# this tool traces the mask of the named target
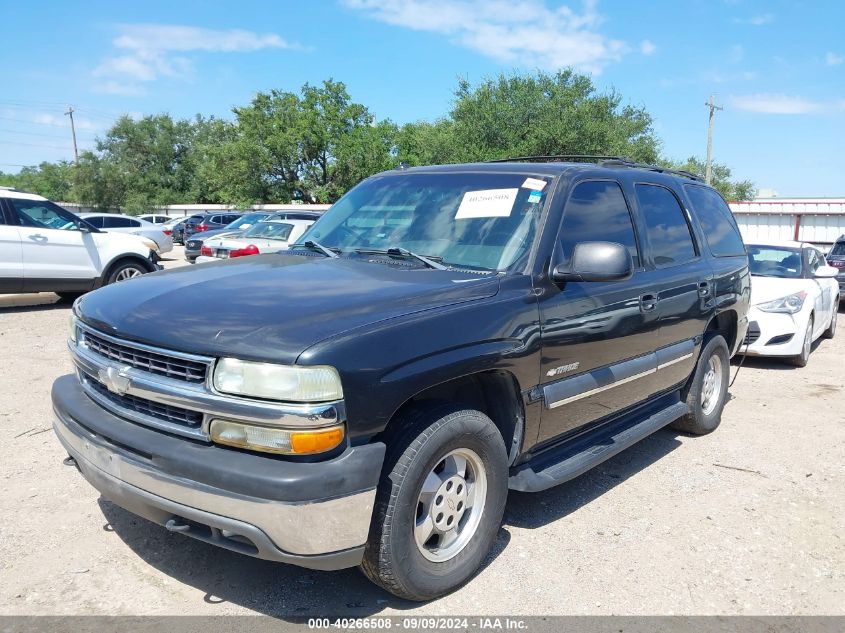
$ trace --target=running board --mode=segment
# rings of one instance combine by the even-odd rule
[[[556,451],[554,455],[541,455],[516,470],[509,478],[509,489],[525,492],[535,492],[542,491],[575,478],[648,436],[689,412],[689,406],[676,400],[673,404],[632,425],[630,419],[614,423],[574,439],[571,444],[565,445]]]

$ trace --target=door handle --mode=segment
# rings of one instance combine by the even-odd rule
[[[710,292],[710,281],[700,281],[698,284],[698,295],[701,297],[705,297],[709,296]]]
[[[40,242],[44,241],[47,241],[47,237],[41,234],[32,234],[28,236],[31,240]]]
[[[640,310],[643,312],[649,312],[655,309],[658,301],[658,298],[656,294],[649,294],[640,295],[639,300]]]

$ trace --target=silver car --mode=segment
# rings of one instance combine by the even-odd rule
[[[78,216],[99,229],[109,232],[116,232],[142,236],[155,242],[157,246],[157,251],[159,255],[170,252],[173,247],[172,237],[159,226],[134,217],[119,214],[101,213],[83,213]]]

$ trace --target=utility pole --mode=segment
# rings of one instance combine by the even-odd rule
[[[723,108],[715,105],[714,96],[711,94],[709,101],[705,104],[709,109],[709,118],[707,142],[707,150],[705,172],[705,180],[706,184],[710,185],[712,180],[712,139],[714,116],[716,110],[723,110]]]
[[[68,111],[64,113],[66,115],[70,117],[71,128],[72,132],[73,144],[75,159],[75,161],[78,165],[78,156],[77,141],[75,131],[75,126],[73,116],[74,110],[72,106],[68,106]]]

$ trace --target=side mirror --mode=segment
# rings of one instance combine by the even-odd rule
[[[628,249],[619,243],[595,241],[576,243],[569,265],[557,265],[552,272],[552,279],[556,284],[568,281],[593,282],[604,281],[622,281],[630,278],[633,274],[633,263]]]
[[[815,272],[814,276],[818,278],[832,278],[836,277],[839,273],[839,269],[832,266],[826,265],[822,265]]]

